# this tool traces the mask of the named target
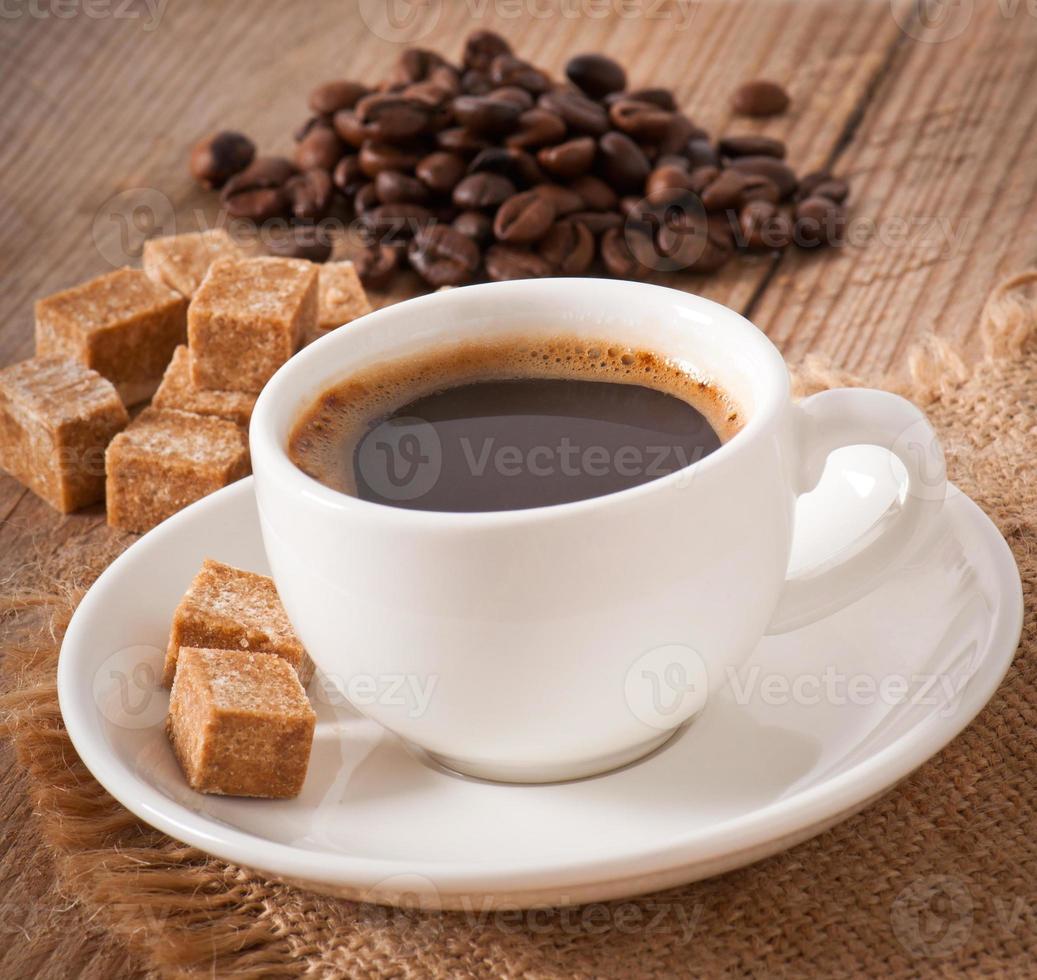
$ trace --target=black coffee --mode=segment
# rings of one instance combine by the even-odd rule
[[[687,467],[710,453],[739,426],[738,415],[715,389],[654,355],[612,347],[558,342],[542,347],[525,344],[445,351],[421,360],[391,364],[344,382],[325,393],[297,425],[290,442],[290,455],[297,466],[327,485],[366,500],[393,506],[434,511],[471,512],[514,510],[572,502],[627,489]]]

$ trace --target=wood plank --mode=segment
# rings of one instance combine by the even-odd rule
[[[859,371],[900,366],[909,345],[931,331],[978,354],[977,317],[991,287],[1003,277],[1037,262],[1037,21],[1020,4],[1012,17],[1001,4],[975,4],[971,19],[958,35],[938,41],[940,27],[915,26],[902,43],[850,142],[837,158],[834,171],[849,176],[853,190],[852,225],[871,238],[817,255],[787,252],[752,312],[753,318],[793,359],[808,351],[823,353],[840,366]]]

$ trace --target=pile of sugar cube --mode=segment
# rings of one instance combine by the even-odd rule
[[[371,310],[353,263],[346,261],[317,265],[301,259],[255,256],[240,248],[221,228],[207,231],[152,239],[144,244],[142,269],[121,268],[37,301],[35,309],[36,357],[0,370],[0,465],[63,514],[106,499],[108,524],[127,531],[144,532],[192,502],[250,473],[247,428],[257,394],[277,369],[303,345]],[[128,409],[151,401],[131,422]]]

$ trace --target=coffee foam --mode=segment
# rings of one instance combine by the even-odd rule
[[[354,492],[351,458],[358,441],[374,424],[416,399],[467,383],[531,378],[570,379],[640,385],[669,394],[690,404],[704,416],[723,443],[731,438],[745,425],[744,413],[723,390],[685,365],[650,352],[612,343],[563,338],[534,341],[527,337],[486,343],[468,343],[437,348],[413,356],[374,364],[329,387],[302,414],[293,427],[289,440],[289,455],[295,465],[319,481],[350,494]]]

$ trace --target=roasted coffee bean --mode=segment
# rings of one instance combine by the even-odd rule
[[[352,196],[368,179],[361,169],[358,157],[354,153],[341,158],[332,175],[333,182],[340,191],[347,196]]]
[[[641,189],[651,169],[649,162],[641,148],[625,134],[613,131],[601,137],[598,144],[600,173],[604,179],[614,187],[622,191],[632,191]]]
[[[519,121],[519,128],[506,138],[506,145],[516,148],[533,148],[556,143],[564,138],[566,130],[565,122],[557,114],[538,108],[523,111]]]
[[[671,112],[666,130],[658,143],[658,150],[660,155],[683,155],[689,141],[694,138],[704,133],[692,123],[683,113]]]
[[[504,135],[517,128],[523,110],[514,101],[486,96],[472,96],[467,95],[457,97],[453,103],[453,112],[458,122],[477,135],[490,137]]]
[[[614,102],[620,99],[630,99],[653,104],[667,111],[674,112],[677,108],[676,102],[671,91],[660,87],[649,87],[635,90],[615,92],[605,97],[604,102],[609,106]]]
[[[609,185],[599,178],[589,174],[580,177],[571,182],[569,186],[571,190],[577,193],[582,200],[582,206],[572,210],[588,210],[605,211],[614,210],[617,205],[617,196],[615,192]]]
[[[221,200],[228,213],[233,217],[249,218],[255,221],[262,221],[285,215],[290,208],[290,199],[284,185],[298,171],[293,163],[284,157],[257,157],[249,166],[226,181],[221,194]]]
[[[654,168],[647,179],[645,187],[646,193],[650,195],[661,190],[674,188],[690,190],[692,186],[691,176],[687,169],[673,164],[665,164]]]
[[[702,166],[710,165],[719,167],[721,161],[718,153],[707,139],[690,139],[684,149],[684,153],[692,169]]]
[[[596,150],[596,142],[591,136],[577,138],[552,146],[542,148],[537,155],[537,161],[543,169],[562,179],[571,179],[586,173],[592,166]]]
[[[548,91],[551,86],[549,77],[534,66],[506,52],[495,57],[491,63],[489,72],[492,83],[497,87],[514,85],[525,89],[535,95]]]
[[[673,116],[672,114],[650,103],[631,100],[620,100],[613,103],[609,111],[609,117],[613,125],[639,142],[657,142],[667,135]]]
[[[311,90],[308,99],[308,107],[315,113],[322,116],[330,116],[341,109],[352,109],[360,99],[369,93],[369,89],[361,84],[353,81],[343,80],[334,80],[322,84]]]
[[[389,75],[388,82],[391,86],[403,86],[427,80],[435,70],[448,64],[442,56],[431,50],[414,47],[406,49],[401,53]]]
[[[496,173],[482,172],[469,175],[459,182],[453,191],[452,200],[457,207],[465,209],[475,209],[496,207],[516,192],[514,184],[507,178]]]
[[[743,202],[743,195],[747,182],[747,176],[739,171],[728,169],[724,169],[701,192],[702,203],[707,211],[719,211],[731,208],[739,208]]]
[[[740,240],[749,249],[778,249],[786,247],[793,239],[793,225],[787,214],[779,210],[774,203],[762,200],[753,200],[746,203],[739,215]]]
[[[367,138],[364,126],[353,109],[344,109],[336,112],[332,118],[332,125],[335,131],[344,142],[355,148],[359,148]]]
[[[336,132],[328,126],[319,125],[312,128],[306,136],[295,147],[295,163],[302,171],[317,167],[327,171],[333,170],[345,152],[345,147]]]
[[[333,196],[333,185],[331,177],[327,170],[320,168],[309,168],[290,178],[284,186],[291,203],[292,214],[297,219],[308,221],[316,221],[326,216],[330,208]]]
[[[573,132],[598,136],[607,132],[609,128],[609,120],[608,113],[602,105],[578,93],[561,90],[556,90],[542,95],[538,101],[538,107],[558,115]]]
[[[555,222],[537,246],[537,253],[548,263],[555,274],[567,276],[578,276],[585,273],[593,261],[595,250],[595,242],[593,234],[585,224],[569,220]]]
[[[415,235],[408,249],[408,257],[412,266],[426,282],[434,288],[461,285],[471,281],[479,267],[481,257],[479,249],[471,238],[444,224],[436,224],[420,229]]]
[[[502,243],[493,244],[486,252],[484,260],[487,273],[490,279],[497,281],[545,277],[550,275],[552,270],[548,262],[542,257],[526,248]]]
[[[610,229],[622,226],[624,217],[616,211],[579,211],[570,213],[567,219],[584,225],[592,234],[596,236]]]
[[[433,223],[433,215],[421,205],[410,203],[380,204],[362,214],[363,222],[379,244],[409,241],[421,229]]]
[[[415,177],[394,170],[383,170],[377,174],[374,183],[376,193],[381,203],[385,204],[402,203],[425,204],[428,198],[428,190],[422,181]]]
[[[461,155],[444,151],[437,151],[422,158],[415,167],[416,176],[435,194],[449,195],[468,170],[466,164]]]
[[[464,127],[459,126],[440,130],[436,135],[436,141],[440,148],[466,156],[472,156],[489,147],[490,143],[486,140],[477,136]]]
[[[488,172],[500,174],[517,184],[529,186],[539,183],[545,179],[535,159],[523,150],[505,147],[490,147],[477,155],[468,166],[468,173]]]
[[[794,241],[802,247],[815,247],[820,245],[837,244],[844,238],[847,224],[846,211],[841,205],[826,197],[813,196],[800,201],[795,208]]]
[[[691,263],[689,267],[694,272],[707,273],[716,271],[730,260],[734,253],[734,246],[731,228],[730,224],[721,216],[710,216],[708,221],[706,239],[700,254]]]
[[[399,253],[397,249],[388,245],[373,245],[364,249],[354,261],[357,273],[365,287],[377,289],[387,286],[399,266]]]
[[[380,201],[377,195],[374,182],[364,184],[357,189],[353,199],[353,204],[354,210],[358,215],[367,212],[380,205]]]
[[[765,80],[755,80],[744,83],[736,90],[732,98],[732,106],[735,112],[744,115],[758,117],[771,116],[785,111],[790,101],[789,96],[782,86],[774,82]]]
[[[301,225],[290,228],[287,232],[271,237],[267,244],[267,251],[273,256],[304,259],[317,263],[323,263],[331,256],[333,243],[330,238],[319,225]]]
[[[528,91],[516,86],[505,86],[492,90],[489,94],[489,98],[501,99],[512,102],[520,107],[520,109],[524,112],[533,108],[535,104],[533,97]]]
[[[833,177],[826,172],[815,172],[804,176],[800,180],[796,195],[798,201],[813,196],[821,196],[840,204],[845,202],[849,195],[849,184],[843,179]]]
[[[415,139],[430,130],[433,124],[434,110],[426,101],[391,94],[374,94],[361,99],[354,110],[363,127],[367,137],[380,142],[400,143]]]
[[[561,217],[586,208],[588,206],[583,196],[574,189],[551,183],[543,183],[533,188],[534,192],[549,200],[557,216]]]
[[[485,72],[489,70],[494,59],[501,55],[510,55],[512,50],[509,44],[500,34],[487,30],[478,30],[469,35],[465,43],[462,61],[465,68]]]
[[[493,226],[494,234],[498,240],[515,244],[530,244],[542,238],[547,232],[555,220],[555,210],[549,199],[533,191],[525,191],[505,200],[500,206],[495,217]]]
[[[494,89],[494,84],[487,72],[472,69],[463,73],[460,80],[460,90],[463,94],[484,96]]]
[[[696,167],[690,172],[689,179],[689,186],[692,191],[700,195],[705,189],[711,183],[719,176],[720,170],[718,166],[708,164]]]
[[[784,160],[786,153],[786,147],[783,141],[769,137],[757,135],[744,135],[723,137],[718,142],[719,152],[726,157],[757,156],[769,156]]]
[[[789,197],[795,192],[798,183],[795,173],[782,161],[770,156],[747,156],[734,158],[730,163],[731,167],[743,173],[759,174],[768,178],[777,186],[782,199]]]
[[[606,230],[602,238],[600,248],[602,260],[608,272],[614,277],[626,279],[642,279],[650,270],[636,255],[628,241],[628,237],[636,243],[635,247],[640,254],[653,252],[651,239],[642,232],[635,229],[626,229],[617,226]]]
[[[781,197],[780,191],[774,182],[761,174],[745,174],[745,181],[742,193],[743,202],[759,200],[777,204]]]
[[[493,238],[493,223],[490,217],[481,211],[463,211],[452,221],[452,227],[481,245],[487,243]]]
[[[199,184],[207,189],[220,188],[230,178],[244,170],[252,163],[255,157],[255,147],[251,140],[239,132],[231,131],[220,131],[199,141],[193,148],[190,156],[189,167],[191,175]]]
[[[361,169],[370,177],[374,178],[383,170],[411,171],[424,154],[414,150],[389,144],[370,141],[365,141],[361,147],[358,157]]]
[[[565,73],[569,80],[593,99],[600,99],[614,92],[624,90],[626,83],[626,74],[622,66],[613,60],[601,54],[584,54],[573,57],[566,63]]]
[[[414,100],[423,104],[434,110],[431,114],[431,123],[433,127],[450,120],[450,108],[448,104],[454,97],[456,93],[453,89],[430,80],[409,85],[399,93],[405,99]]]

